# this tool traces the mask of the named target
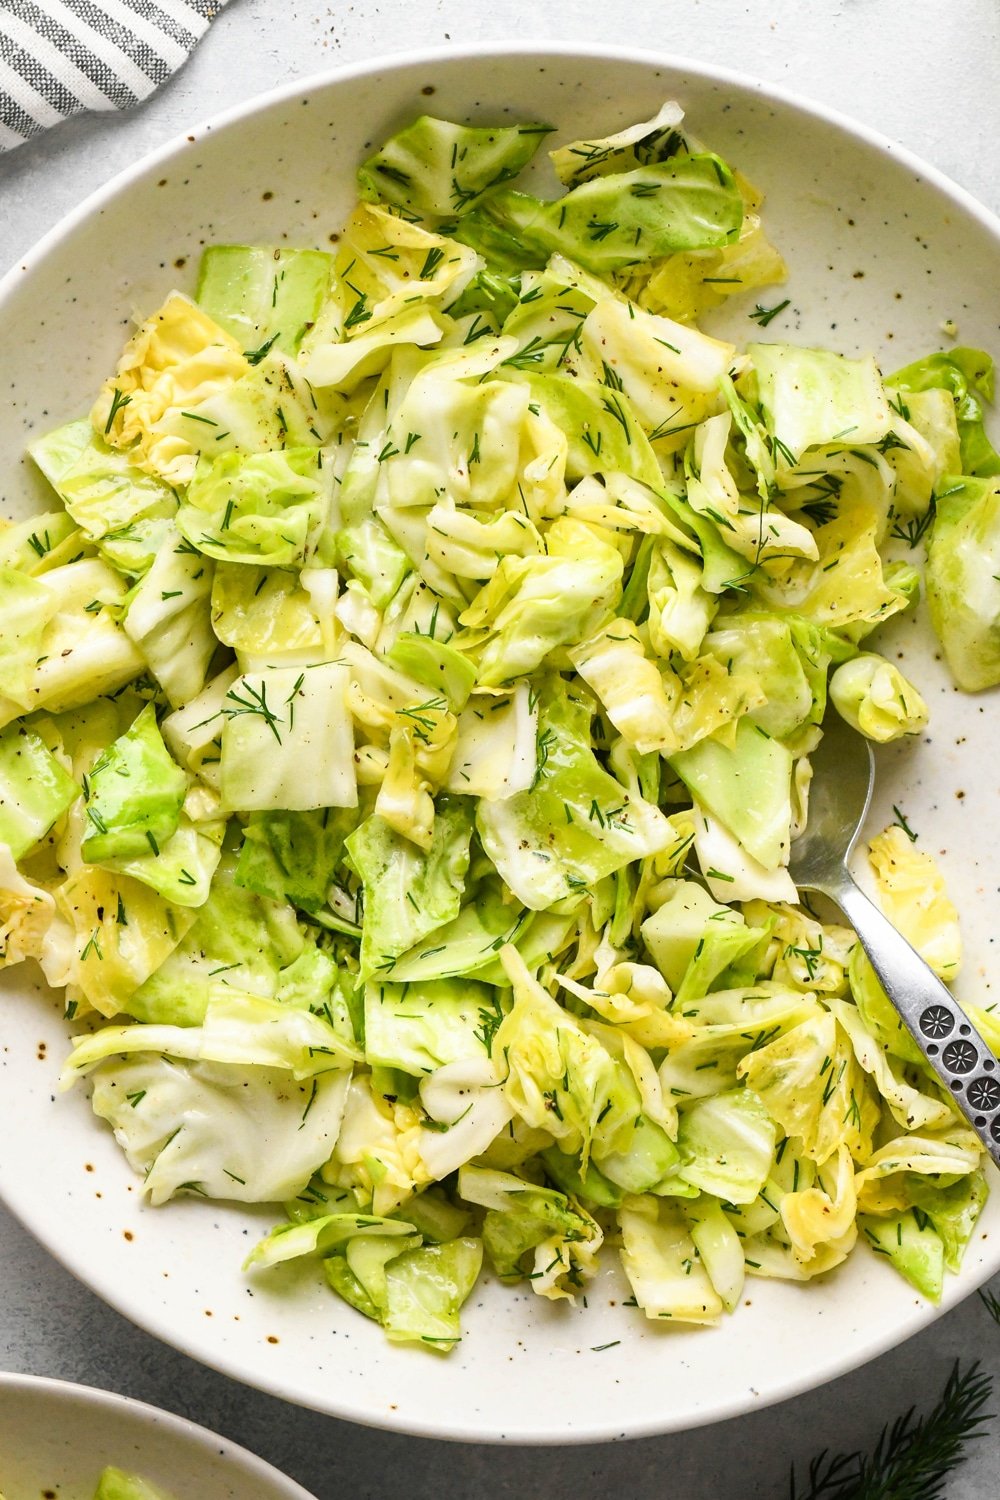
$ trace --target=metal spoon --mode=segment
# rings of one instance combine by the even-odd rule
[[[984,1144],[995,1163],[1000,1164],[1000,1069],[992,1052],[945,985],[853,880],[846,866],[869,806],[874,782],[874,758],[869,743],[833,713],[825,721],[823,740],[811,759],[813,769],[808,826],[791,847],[790,874],[798,887],[823,893],[839,907],[853,927],[885,991],[922,1053]]]

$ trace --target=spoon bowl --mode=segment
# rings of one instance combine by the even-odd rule
[[[854,730],[838,714],[830,714],[824,722],[822,740],[809,759],[812,769],[807,826],[792,845],[789,871],[797,887],[823,892],[830,877],[839,882],[842,870],[854,849],[870,805],[874,788],[875,762],[870,742]]]

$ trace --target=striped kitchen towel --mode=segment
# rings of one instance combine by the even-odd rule
[[[126,109],[144,99],[183,64],[226,0],[0,0],[0,151],[12,149],[39,132],[80,111]]]

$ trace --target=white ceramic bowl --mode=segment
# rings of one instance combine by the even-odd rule
[[[163,1487],[177,1500],[315,1500],[305,1490],[261,1460],[227,1440],[177,1416],[121,1396],[80,1385],[36,1377],[0,1374],[0,1491],[7,1500],[39,1500],[39,1496],[58,1496],[60,1500],[91,1500],[102,1468],[113,1465]]]
[[[548,118],[564,139],[603,133],[652,114],[666,97],[682,101],[693,130],[767,190],[766,222],[791,265],[790,309],[768,336],[878,354],[887,370],[942,344],[942,321],[955,319],[963,342],[997,346],[994,289],[1000,269],[1000,227],[983,209],[936,173],[865,130],[750,80],[696,65],[625,52],[490,47],[370,63],[279,91],[199,128],[108,185],[59,228],[0,286],[0,345],[5,351],[5,399],[0,415],[0,489],[8,512],[26,512],[36,500],[33,476],[17,459],[30,435],[82,411],[120,349],[130,313],[148,313],[174,284],[191,289],[201,246],[214,240],[327,244],[353,203],[353,167],[373,145],[422,109],[481,121]],[[189,1199],[151,1211],[107,1130],[92,1118],[83,1092],[55,1097],[55,1080],[68,1045],[58,1006],[38,998],[15,970],[0,1009],[0,1137],[20,1143],[0,1164],[0,1192],[36,1236],[113,1306],[153,1333],[219,1370],[293,1401],[358,1421],[444,1437],[548,1442],[597,1440],[683,1429],[790,1396],[847,1370],[923,1327],[936,1312],[864,1249],[821,1285],[749,1282],[744,1305],[717,1330],[656,1328],[620,1305],[627,1293],[612,1266],[589,1292],[587,1308],[552,1307],[530,1293],[485,1285],[466,1309],[466,1340],[448,1358],[386,1344],[380,1331],[325,1291],[314,1268],[298,1265],[246,1280],[239,1262],[274,1216]],[[968,956],[961,992],[988,1004],[1000,970],[990,945],[1000,827],[993,765],[997,701],[956,695],[933,660],[925,625],[906,621],[894,634],[932,706],[932,732],[922,746],[882,757],[880,815],[899,803],[941,862],[964,916]],[[945,1307],[965,1296],[1000,1266],[1000,1192],[991,1200],[959,1276],[947,1282]],[[727,325],[740,340],[759,333],[745,306],[727,313]]]

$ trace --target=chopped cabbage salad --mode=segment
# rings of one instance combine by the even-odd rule
[[[790,844],[807,819],[811,754],[832,711],[880,744],[924,729],[922,695],[873,644],[878,626],[914,605],[923,568],[932,617],[956,683],[972,691],[1000,682],[1000,463],[983,430],[993,364],[981,351],[953,347],[886,377],[873,360],[781,341],[787,298],[752,299],[786,272],[762,225],[758,191],[688,133],[674,103],[651,123],[553,150],[545,197],[512,184],[547,137],[542,123],[481,129],[420,117],[359,168],[359,202],[332,250],[217,245],[205,251],[195,299],[175,291],[136,328],[88,414],[32,442],[30,454],[52,488],[48,512],[0,531],[0,915],[3,964],[32,958],[65,996],[74,1039],[63,1082],[82,1080],[156,1206],[179,1194],[274,1205],[283,1220],[248,1256],[248,1274],[310,1256],[334,1292],[396,1340],[449,1350],[480,1270],[554,1300],[580,1297],[608,1249],[621,1259],[639,1315],[705,1325],[737,1307],[747,1274],[804,1281],[832,1270],[864,1240],[933,1301],[959,1263],[986,1195],[981,1146],[898,1022],[851,931],[800,899],[787,871]],[[885,911],[947,981],[961,963],[957,916],[933,861],[901,821],[872,840],[869,857]],[[746,293],[748,341],[738,346],[699,328],[703,314]]]

